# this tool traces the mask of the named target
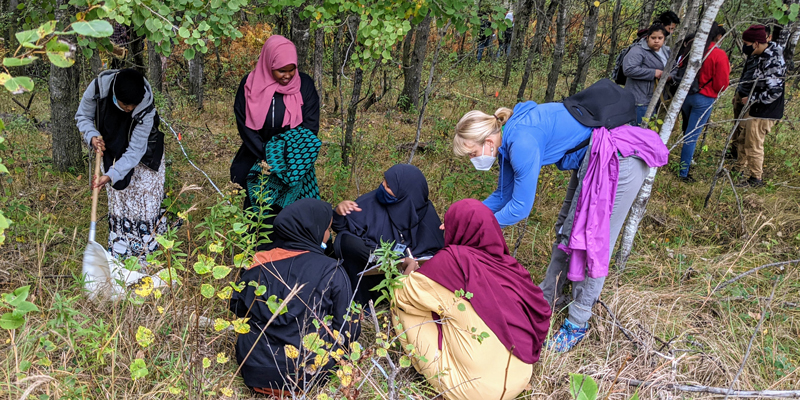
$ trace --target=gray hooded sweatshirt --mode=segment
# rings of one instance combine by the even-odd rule
[[[623,60],[623,71],[627,78],[625,89],[631,92],[635,98],[635,103],[637,106],[649,104],[655,88],[655,70],[658,69],[664,71],[666,62],[670,55],[670,50],[668,46],[662,46],[658,53],[649,48],[646,39],[641,39],[638,44],[632,47]],[[664,73],[663,77],[668,76]]]
[[[141,160],[146,151],[149,137],[157,110],[153,109],[142,117],[142,123],[136,125],[131,134],[128,147],[121,157],[111,167],[106,174],[110,177],[113,184],[126,176]],[[94,98],[95,94],[95,85],[93,80],[84,93],[75,118],[79,130],[82,134],[85,144],[91,148],[91,139],[96,136],[102,136],[95,126],[95,114],[97,102]],[[143,99],[132,112],[133,117],[139,116],[153,101],[153,93],[149,83],[145,78],[145,94]],[[98,77],[99,81],[100,98],[111,96],[111,84],[116,74],[112,73],[103,73]]]

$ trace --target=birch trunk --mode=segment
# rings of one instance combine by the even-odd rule
[[[318,26],[315,31],[314,42],[313,71],[313,76],[319,96],[322,101],[323,105],[327,97],[325,94],[323,82],[324,78],[323,66],[324,52],[324,38],[325,34],[323,26]]]
[[[599,7],[594,6],[594,1],[590,0],[586,2],[588,7],[588,15],[584,25],[584,32],[579,51],[578,61],[576,75],[572,83],[569,91],[569,95],[573,95],[583,88],[588,72],[589,66],[594,48],[597,34]]]
[[[554,98],[564,56],[565,43],[566,37],[567,14],[568,8],[568,0],[560,0],[557,21],[557,35],[555,47],[553,54],[553,61],[550,73],[549,72],[545,100],[545,102],[552,102]]]
[[[693,44],[685,74],[671,103],[659,135],[664,143],[668,142],[677,118],[680,108],[701,65],[705,45],[712,23],[715,19],[724,0],[712,0],[706,9]],[[637,231],[646,210],[646,206],[652,192],[652,187],[657,169],[651,168],[649,173],[644,182],[631,209],[629,217],[624,228],[619,251],[616,258],[616,265],[619,270],[624,270],[630,254]]]

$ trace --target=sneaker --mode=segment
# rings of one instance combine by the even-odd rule
[[[680,176],[678,177],[681,182],[689,184],[693,183],[697,182],[696,181],[690,173],[689,175],[685,176],[686,177]]]
[[[589,325],[587,322],[584,327],[580,327],[565,319],[565,321],[553,338],[553,339],[547,342],[547,346],[549,349],[559,353],[564,353],[569,351],[577,345],[586,335],[589,329]]]
[[[762,179],[757,179],[753,177],[751,177],[737,186],[742,187],[750,187],[757,188],[765,186]]]

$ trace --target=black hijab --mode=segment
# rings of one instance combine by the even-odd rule
[[[324,235],[331,222],[333,213],[330,203],[315,199],[307,198],[296,201],[279,212],[274,222],[275,236],[275,245],[286,250],[302,250],[320,254],[324,254],[324,250],[320,247],[324,240]]]
[[[368,246],[377,246],[381,240],[404,244],[410,247],[412,254],[416,256],[427,254],[431,255],[444,246],[444,234],[439,228],[441,221],[428,197],[428,184],[423,174],[417,167],[407,164],[398,164],[388,169],[384,174],[387,185],[397,199],[395,203],[386,205],[378,202],[376,195],[377,189],[363,195],[356,200],[362,211],[352,213],[344,217],[336,217],[346,219],[346,230],[363,239]]]

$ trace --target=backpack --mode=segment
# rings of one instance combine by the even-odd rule
[[[616,57],[614,66],[610,77],[612,81],[619,85],[626,85],[627,78],[623,70],[623,62],[625,57],[633,46],[639,41],[637,40],[632,44],[623,49]]]

